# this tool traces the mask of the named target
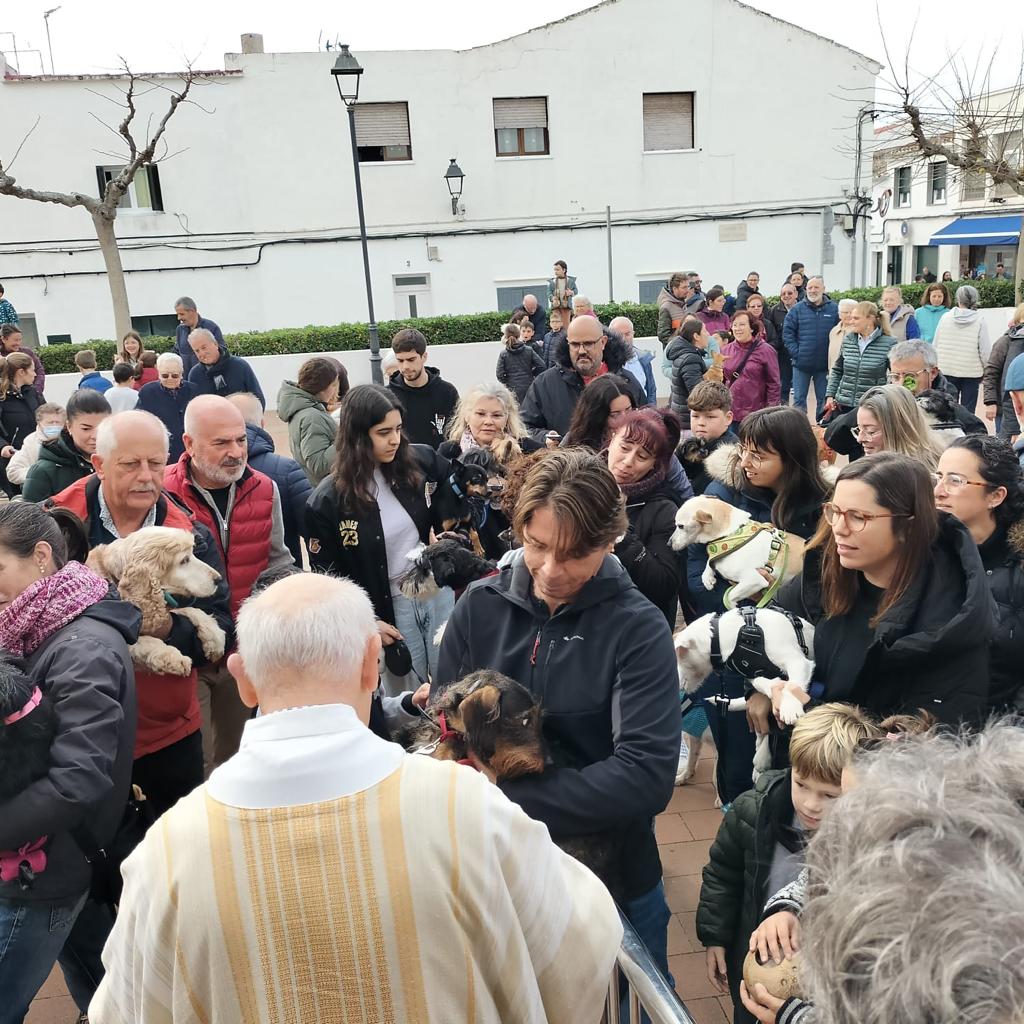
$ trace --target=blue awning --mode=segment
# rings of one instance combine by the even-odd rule
[[[932,236],[930,240],[930,245],[1001,245],[1016,244],[1021,232],[1022,215],[994,217],[963,217],[951,223]]]

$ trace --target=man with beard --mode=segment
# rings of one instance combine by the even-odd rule
[[[164,488],[212,533],[226,570],[232,619],[254,588],[295,570],[293,558],[285,544],[282,506],[276,483],[247,465],[247,427],[241,412],[224,397],[200,394],[187,405],[184,418],[184,455],[165,471]],[[200,670],[198,687],[203,729],[203,752],[206,775],[236,752],[249,711],[241,701],[233,678],[226,668],[227,650],[223,660]]]
[[[72,510],[85,524],[90,548],[113,542],[148,526],[164,526],[192,532],[194,554],[224,577],[224,568],[211,532],[162,491],[168,448],[168,431],[157,417],[146,411],[132,410],[105,417],[97,429],[91,461],[96,473],[80,478],[50,500],[54,505]],[[200,713],[196,692],[196,670],[207,663],[193,623],[183,616],[172,615],[170,628],[158,637],[192,660],[193,670],[186,676],[154,673],[135,667],[138,714],[132,781],[142,789],[157,815],[162,813],[203,782],[202,748],[200,738]],[[228,605],[227,585],[222,580],[213,596],[188,600],[176,599],[211,614],[233,644],[233,627]],[[93,752],[107,757],[110,752]]]

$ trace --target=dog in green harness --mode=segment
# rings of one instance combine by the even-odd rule
[[[670,545],[679,552],[694,543],[706,544],[708,560],[701,578],[705,589],[713,591],[720,576],[731,583],[724,596],[725,607],[731,609],[744,600],[757,598],[757,607],[764,607],[772,600],[783,582],[801,571],[806,543],[800,538],[767,524],[753,521],[750,514],[714,497],[700,495],[685,502],[675,516],[676,527]]]

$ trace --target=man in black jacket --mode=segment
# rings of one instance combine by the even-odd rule
[[[436,450],[444,440],[449,422],[459,401],[459,396],[455,387],[442,379],[436,368],[426,366],[427,354],[426,340],[421,332],[413,328],[406,328],[396,333],[392,341],[392,350],[400,369],[390,377],[388,386],[404,408],[403,431],[411,443],[428,445]]]
[[[622,378],[630,389],[635,407],[639,408],[646,403],[646,394],[632,375],[622,370],[631,353],[625,343],[617,333],[605,327],[594,316],[578,316],[569,325],[565,343],[556,345],[553,354],[553,365],[535,378],[521,405],[522,420],[536,440],[544,442],[548,432],[553,431],[562,437],[567,431],[577,402],[586,384],[605,373],[613,373]]]
[[[603,459],[585,450],[565,448],[545,453],[519,484],[514,498],[513,531],[522,545],[522,561],[470,586],[458,602],[445,630],[433,692],[480,668],[500,670],[529,688],[544,710],[544,731],[556,763],[542,774],[501,784],[504,792],[533,818],[543,821],[556,839],[608,831],[615,833],[622,909],[666,974],[668,917],[653,821],[671,798],[679,746],[678,677],[671,633],[661,612],[641,595],[620,563],[607,552],[628,527],[622,496]]]

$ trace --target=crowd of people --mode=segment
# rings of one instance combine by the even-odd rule
[[[258,376],[189,297],[178,299],[175,350],[155,356],[134,332],[121,340],[110,380],[89,350],[78,351],[79,387],[63,407],[45,401],[41,369],[5,324],[0,425],[6,501],[0,511],[0,780],[0,1023],[20,1021],[56,961],[82,1014],[103,1022],[341,1019],[556,1021],[599,1020],[622,932],[615,902],[668,978],[668,911],[653,821],[687,777],[686,736],[713,734],[723,818],[704,876],[696,922],[712,985],[733,997],[736,1022],[922,1020],[1006,1021],[1024,1004],[1018,924],[1024,914],[1020,864],[1024,634],[1024,455],[1017,425],[1024,412],[1024,306],[1005,335],[989,347],[974,288],[934,282],[916,311],[891,287],[879,303],[830,300],[823,280],[796,263],[772,305],[751,271],[731,295],[690,272],[673,273],[658,298],[661,360],[638,347],[627,317],[604,324],[558,260],[543,303],[527,294],[497,343],[496,375],[460,392],[430,364],[425,336],[410,326],[392,336],[385,385],[350,385],[343,364],[324,355],[306,358],[276,396],[291,454],[275,452]],[[795,727],[781,721],[782,681],[766,696],[732,667],[713,670],[690,701],[682,698],[673,632],[725,606],[725,580],[708,589],[706,545],[674,546],[678,510],[701,494],[808,543],[800,570],[771,597],[771,606],[813,625],[814,676]],[[544,771],[507,777],[477,753],[461,764],[406,754],[412,736],[455,683],[494,688],[496,678],[518,682],[543,712]],[[85,565],[90,552],[156,526],[188,533],[194,558],[217,576],[209,594],[155,595],[173,614],[154,618]],[[410,593],[410,557],[442,540],[476,557],[476,582]],[[949,874],[936,893],[993,882],[967,916],[989,930],[950,935],[941,917],[911,914],[938,864]],[[740,982],[746,951],[802,955],[803,999],[782,1001]],[[159,639],[188,661],[184,675],[140,662],[140,639]],[[583,837],[606,851],[601,882],[570,855]],[[916,965],[930,941],[970,977]],[[773,765],[750,787],[755,741],[766,735]],[[116,900],[98,888],[131,849]],[[485,496],[459,490],[466,469],[483,470]],[[224,634],[223,657],[209,657],[206,622]],[[974,413],[981,382],[994,436]],[[657,372],[671,378],[669,405],[657,404]],[[457,734],[442,715],[439,744]]]

